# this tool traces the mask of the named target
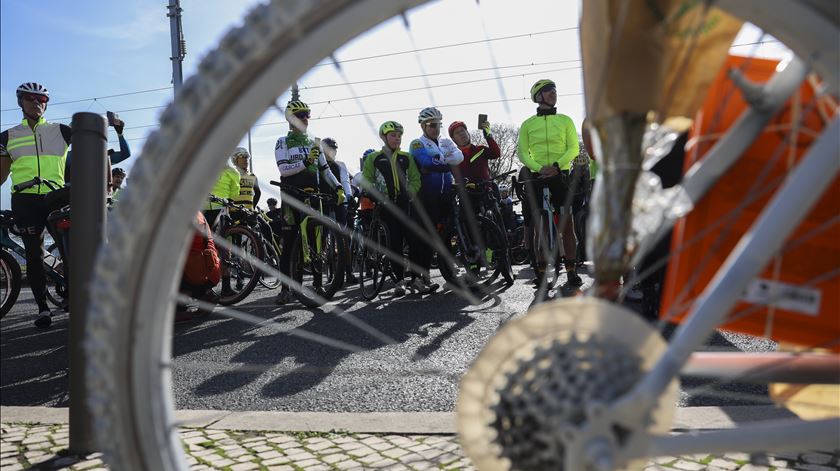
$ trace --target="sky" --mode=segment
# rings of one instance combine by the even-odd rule
[[[579,129],[584,107],[578,36],[579,0],[520,0],[514,3],[503,0],[441,0],[408,12],[408,29],[399,18],[391,19],[344,45],[333,54],[342,64],[343,77],[333,65],[317,66],[299,79],[301,98],[312,106],[311,135],[335,138],[339,146],[338,158],[354,173],[363,150],[381,147],[376,128],[385,120],[398,120],[406,128],[402,147],[421,134],[416,117],[421,108],[434,104],[442,111],[445,125],[459,119],[474,128],[479,113],[488,114],[490,122],[518,125],[534,112],[535,105],[527,98],[530,85],[540,78],[552,78],[557,84],[559,112],[569,115]],[[60,1],[2,0],[0,14],[4,21],[0,34],[0,130],[19,124],[21,117],[15,98],[15,89],[21,82],[38,81],[50,89],[51,100],[46,119],[69,124],[72,113],[116,111],[126,123],[125,134],[134,156],[120,166],[129,170],[142,155],[143,140],[156,125],[160,111],[172,99],[169,22],[165,0],[88,0]],[[192,76],[202,57],[258,2],[249,0],[182,0],[184,34],[187,46],[183,76]],[[275,140],[289,129],[275,110],[269,110],[251,127],[251,147],[256,175],[264,182],[279,177],[273,154]],[[773,43],[760,46],[759,55],[780,57],[785,54],[783,47]],[[759,37],[758,29],[746,27],[734,43],[755,42]],[[9,181],[0,190],[0,208],[9,209]],[[117,148],[116,134],[110,129],[109,146]],[[733,52],[750,52],[755,46],[733,48]],[[352,60],[383,54],[391,54],[378,59]],[[284,105],[289,97],[287,92],[277,100]],[[238,145],[248,146],[246,135]]]

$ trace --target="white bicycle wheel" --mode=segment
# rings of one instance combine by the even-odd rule
[[[277,0],[251,10],[242,26],[229,31],[217,50],[205,56],[196,74],[185,83],[177,99],[162,113],[160,129],[150,136],[132,173],[132,183],[114,212],[109,237],[110,242],[97,263],[86,344],[90,398],[96,436],[111,467],[122,470],[173,470],[187,467],[173,416],[170,372],[173,298],[191,227],[189,221],[209,190],[227,153],[268,106],[300,76],[346,41],[387,19],[420,4],[423,0]],[[764,1],[734,1],[720,2],[788,44],[797,54],[807,59],[836,88],[839,61],[836,54],[825,55],[826,35],[836,32],[838,17],[816,15],[813,5],[835,13],[830,2],[783,2],[787,9],[766,8]],[[808,18],[790,23],[787,18]]]

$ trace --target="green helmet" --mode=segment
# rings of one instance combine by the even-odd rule
[[[549,79],[541,79],[536,82],[530,89],[530,94],[533,102],[539,103],[537,97],[540,92],[545,88],[550,86],[551,87],[556,87],[554,82]]]
[[[310,109],[308,105],[302,101],[298,100],[292,100],[287,105],[287,111],[292,114],[295,114],[301,112],[310,112]]]
[[[399,123],[395,121],[385,121],[380,127],[379,131],[381,136],[385,136],[390,132],[395,131],[400,133],[404,132],[403,126]]]

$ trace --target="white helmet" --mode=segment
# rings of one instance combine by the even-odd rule
[[[19,99],[23,94],[29,93],[49,97],[49,91],[42,85],[38,83],[34,82],[27,82],[20,85],[16,90],[16,95]]]
[[[418,118],[418,122],[422,124],[431,121],[442,121],[442,114],[437,108],[433,107],[427,107],[420,111]]]
[[[242,147],[237,147],[233,152],[230,157],[230,160],[233,165],[236,166],[236,161],[238,156],[240,155],[244,155],[248,157],[249,159],[251,158],[250,154],[246,148]]]

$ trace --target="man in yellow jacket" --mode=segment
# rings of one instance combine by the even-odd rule
[[[548,188],[555,211],[559,213],[561,226],[558,231],[557,247],[562,242],[565,254],[565,266],[567,274],[567,284],[571,286],[579,286],[583,283],[576,271],[576,241],[571,210],[571,194],[568,187],[570,169],[573,161],[579,154],[578,137],[574,123],[568,116],[558,113],[555,107],[557,99],[556,88],[553,81],[545,79],[536,82],[531,89],[532,100],[538,104],[537,113],[529,118],[521,125],[518,139],[518,157],[524,166],[520,172],[518,179],[524,183],[526,200],[523,204],[526,243],[531,243],[534,227],[533,222],[534,216],[541,208],[543,189]],[[545,273],[547,261],[540,249],[535,255],[537,281],[541,281]]]

